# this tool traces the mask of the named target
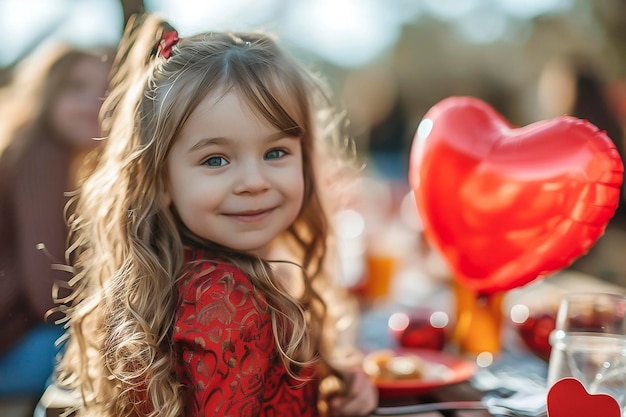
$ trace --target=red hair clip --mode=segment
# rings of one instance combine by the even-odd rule
[[[165,31],[158,45],[158,55],[163,57],[167,60],[171,55],[172,51],[172,47],[180,40],[178,34],[176,30]]]

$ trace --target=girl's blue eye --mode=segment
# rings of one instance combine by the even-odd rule
[[[212,156],[203,161],[203,165],[206,165],[212,167],[220,167],[226,165],[227,165],[228,161],[224,158],[220,156]]]
[[[282,157],[286,155],[286,153],[284,150],[280,149],[275,149],[266,153],[266,159],[277,159]]]

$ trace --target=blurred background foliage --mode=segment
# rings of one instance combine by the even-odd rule
[[[360,151],[365,155],[390,153],[396,156],[385,162],[388,175],[403,176],[414,131],[424,113],[441,99],[455,95],[471,95],[484,99],[502,113],[515,125],[523,125],[551,115],[541,103],[540,81],[548,64],[558,57],[575,56],[587,62],[605,82],[610,103],[623,122],[626,116],[626,0],[616,0],[0,0],[0,34],[3,44],[0,60],[0,85],[8,83],[16,64],[42,44],[59,39],[82,45],[114,44],[119,40],[125,20],[132,12],[143,9],[160,13],[178,29],[182,36],[205,30],[263,30],[276,34],[284,45],[327,78],[333,89],[338,107],[344,109],[350,122],[348,133],[356,139]]]

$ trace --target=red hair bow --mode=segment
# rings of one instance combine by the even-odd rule
[[[165,31],[160,42],[158,46],[158,54],[166,59],[167,59],[171,56],[172,48],[179,40],[178,34],[176,30]]]

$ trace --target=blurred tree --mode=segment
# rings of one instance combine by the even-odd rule
[[[626,48],[623,47],[626,43],[626,1],[622,0],[602,0],[592,2],[595,20],[599,22],[600,26],[604,28],[611,51],[616,55],[617,62],[611,62],[616,68],[616,76],[622,77],[626,77]]]

